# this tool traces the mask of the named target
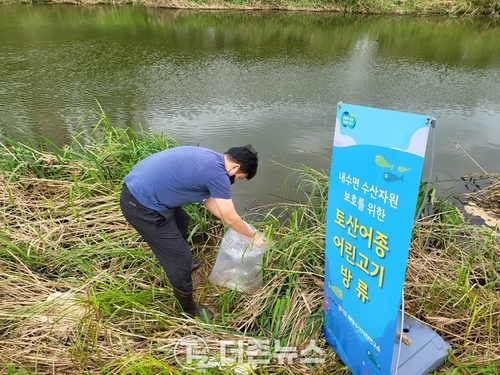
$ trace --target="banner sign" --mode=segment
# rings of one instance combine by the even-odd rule
[[[324,294],[324,333],[326,339],[354,375],[390,374],[398,318],[408,255],[431,117],[339,103],[336,119],[330,176],[327,209]]]

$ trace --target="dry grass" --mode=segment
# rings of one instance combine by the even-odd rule
[[[142,5],[150,7],[204,11],[229,10],[258,11],[267,11],[271,10],[309,12],[325,12],[367,14],[426,15],[439,14],[448,16],[452,15],[489,16],[494,18],[498,16],[498,0],[489,1],[479,0],[450,0],[428,1],[373,1],[369,0],[351,1],[342,0],[338,1],[294,0],[290,1],[274,0],[239,0],[235,1],[221,0],[87,0],[0,0],[0,4],[10,4],[14,3],[33,4],[41,3],[46,4],[102,5]]]
[[[284,221],[278,216],[269,226],[273,228],[275,247],[266,257],[265,286],[252,296],[210,285],[207,280],[222,234],[220,225],[214,225],[209,237],[197,243],[193,250],[205,258],[205,266],[194,274],[196,297],[217,312],[215,322],[208,324],[183,316],[176,305],[162,270],[148,249],[123,219],[118,206],[118,187],[111,184],[56,178],[38,178],[29,173],[0,174],[0,354],[0,372],[11,374],[112,374],[195,373],[180,367],[173,351],[181,338],[194,334],[204,340],[214,357],[220,350],[220,340],[280,339],[282,345],[306,345],[313,339],[324,352],[324,363],[314,366],[297,363],[280,363],[276,359],[256,370],[261,374],[349,374],[322,337],[324,222],[320,210],[311,203],[279,206],[279,216],[285,214],[292,218]],[[449,362],[435,372],[452,374],[497,373],[500,356],[500,320],[499,243],[494,231],[463,223],[459,225],[442,224],[435,216],[416,223],[412,242],[405,286],[405,312],[423,321],[440,334],[453,348]],[[467,197],[498,211],[499,185],[496,179],[488,188]],[[76,163],[74,168],[67,167],[68,177],[80,174],[89,165]],[[313,171],[309,176],[319,187],[327,178]],[[235,373],[212,367],[206,373]],[[274,217],[269,212],[266,221]]]
[[[3,227],[1,240],[4,246],[0,259],[0,362],[40,374],[103,373],[125,373],[135,366],[150,368],[178,368],[172,350],[179,339],[190,334],[201,335],[212,348],[222,340],[239,340],[245,332],[263,331],[258,327],[269,326],[278,331],[288,332],[288,340],[295,341],[303,331],[320,331],[320,321],[307,323],[309,317],[320,310],[322,294],[320,275],[300,276],[305,285],[317,282],[316,288],[294,291],[289,296],[287,306],[277,327],[260,320],[286,277],[274,275],[260,292],[250,296],[205,285],[216,254],[215,242],[199,244],[193,251],[204,252],[208,264],[194,275],[198,298],[222,312],[221,320],[213,327],[182,316],[177,308],[159,267],[147,249],[120,214],[115,190],[80,184],[79,194],[74,192],[75,183],[19,176],[14,183],[3,175],[0,179],[0,202]],[[306,370],[290,366],[290,373]]]
[[[472,192],[463,195],[460,200],[466,211],[470,214],[483,220],[487,225],[500,231],[500,174],[493,174],[483,173],[481,174],[474,174],[462,177],[462,180],[466,182]]]

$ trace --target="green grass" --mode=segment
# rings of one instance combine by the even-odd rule
[[[261,359],[269,362],[248,373],[269,374],[349,374],[348,370],[323,339],[322,334],[325,217],[328,173],[303,166],[282,166],[290,176],[283,182],[289,203],[262,207],[248,215],[253,224],[272,241],[273,247],[264,254],[264,287],[251,296],[211,284],[207,279],[216,258],[218,246],[226,228],[197,205],[190,206],[192,251],[205,259],[205,265],[193,274],[196,298],[217,312],[215,319],[208,324],[181,314],[162,269],[150,250],[122,217],[118,203],[121,180],[134,164],[149,154],[179,144],[165,135],[113,127],[101,108],[88,114],[95,117],[96,126],[75,135],[71,144],[61,148],[42,139],[38,148],[3,138],[0,144],[0,275],[0,373],[15,374],[185,374],[202,372],[183,369],[176,360],[175,348],[182,339],[194,334],[204,340],[212,357],[220,358],[220,340],[235,344],[268,341],[302,349],[313,341],[322,352],[323,363],[311,365],[281,361],[271,351]],[[449,201],[437,198],[434,190],[430,200],[420,199],[420,205],[432,206],[414,227],[405,285],[405,312],[423,321],[439,333],[453,348],[447,363],[436,370],[435,374],[497,374],[500,351],[499,248],[498,238],[492,230],[471,225],[463,220]],[[220,368],[213,364],[204,374],[238,373],[230,366]]]

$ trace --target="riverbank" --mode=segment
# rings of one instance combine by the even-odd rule
[[[396,0],[382,1],[362,0],[358,1],[340,0],[331,1],[327,0],[318,1],[310,0],[289,0],[285,1],[277,0],[0,0],[0,4],[16,3],[33,4],[65,4],[88,5],[106,4],[111,5],[142,5],[150,7],[156,7],[176,9],[213,10],[246,10],[250,11],[261,10],[303,11],[314,12],[327,12],[373,14],[424,15],[475,16],[491,16],[496,17],[500,16],[500,0],[470,0],[436,1],[429,0],[415,1],[406,1]]]
[[[225,227],[196,206],[190,206],[193,253],[205,259],[205,265],[193,274],[197,299],[217,312],[216,319],[209,324],[182,316],[163,272],[148,248],[127,224],[120,213],[118,199],[122,176],[139,160],[160,149],[176,146],[177,142],[169,137],[113,128],[103,113],[97,113],[96,126],[91,133],[62,148],[50,145],[42,151],[7,139],[0,139],[0,219],[0,372],[10,374],[101,374],[200,373],[211,374],[252,373],[246,358],[222,367],[220,343],[249,343],[253,340],[279,340],[280,346],[296,346],[300,350],[313,343],[321,354],[320,363],[307,365],[298,361],[282,362],[276,356],[254,371],[260,374],[350,374],[322,337],[325,215],[328,181],[327,174],[307,168],[287,170],[298,182],[294,188],[310,197],[308,201],[266,207],[265,214],[251,212],[246,218],[275,243],[274,248],[266,254],[264,268],[265,286],[252,296],[209,284],[208,279]],[[436,370],[434,374],[498,374],[500,353],[500,296],[499,267],[500,246],[497,230],[470,224],[458,215],[454,204],[434,197],[426,202],[433,212],[415,223],[405,282],[404,312],[423,321],[453,347],[447,363]],[[175,353],[180,340],[194,334],[207,344],[206,353],[213,361],[207,370],[199,362],[187,363]],[[469,202],[498,210],[500,198],[499,180],[491,179],[488,187],[468,196]]]

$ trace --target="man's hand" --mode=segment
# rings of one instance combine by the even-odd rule
[[[260,247],[264,245],[265,245],[265,239],[263,235],[256,232],[255,231],[254,238],[254,244],[256,247]]]

